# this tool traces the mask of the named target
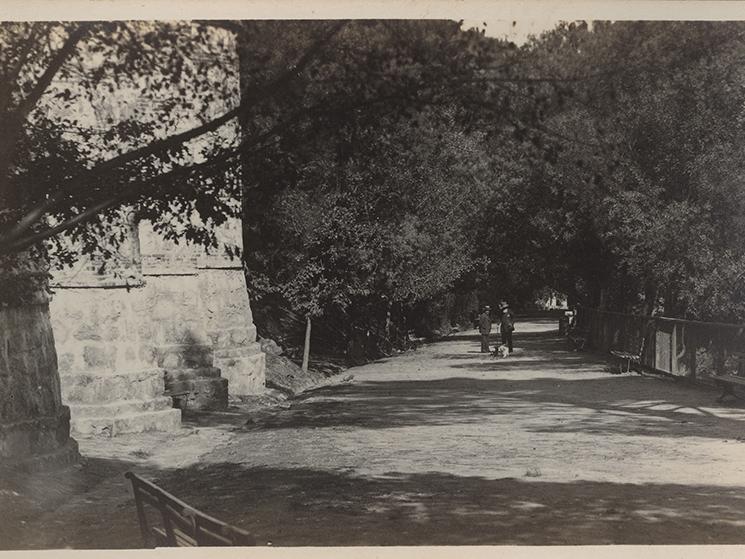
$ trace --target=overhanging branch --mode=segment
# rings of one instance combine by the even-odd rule
[[[54,209],[79,183],[90,183],[91,179],[100,178],[102,174],[112,171],[118,167],[150,155],[159,154],[178,147],[191,140],[218,129],[247,110],[252,105],[263,101],[295,80],[325,46],[345,25],[345,20],[334,23],[327,32],[305,51],[298,61],[273,80],[245,94],[237,107],[208,122],[183,132],[164,139],[154,141],[147,145],[105,161],[86,172],[87,177],[78,176],[65,182],[58,191],[53,194],[43,203],[26,213],[11,230],[0,238],[0,245],[11,246],[49,211]],[[51,73],[51,65],[43,76]],[[75,30],[82,36],[83,28]],[[70,43],[71,36],[66,44]]]

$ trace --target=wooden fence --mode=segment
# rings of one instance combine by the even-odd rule
[[[587,308],[581,308],[577,316],[577,327],[586,332],[586,346],[604,352],[614,349],[636,352],[643,346],[642,365],[672,375],[698,379],[705,382],[710,375],[735,374],[745,376],[745,325],[681,320],[659,316],[653,317],[626,314]]]

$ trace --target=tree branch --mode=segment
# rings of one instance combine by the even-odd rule
[[[124,201],[127,196],[120,195],[111,199],[99,203],[90,207],[73,217],[56,226],[47,228],[25,237],[5,246],[0,246],[0,254],[4,253],[19,252],[41,241],[68,230],[76,225],[89,219],[101,212],[111,207]]]
[[[50,63],[29,94],[20,104],[18,110],[18,120],[22,122],[34,106],[35,106],[50,84],[59,70],[76,49],[78,43],[90,29],[89,23],[81,23],[69,34],[64,44],[54,55]]]
[[[0,238],[0,254],[19,251],[48,238],[67,231],[99,213],[121,203],[130,202],[145,189],[157,185],[152,193],[161,192],[164,188],[178,184],[183,190],[187,185],[182,179],[204,170],[228,163],[232,158],[245,154],[247,149],[264,149],[264,146],[257,148],[265,140],[285,130],[298,121],[300,116],[319,115],[325,112],[337,114],[341,111],[352,111],[363,106],[369,106],[389,101],[393,98],[402,98],[395,95],[389,95],[371,100],[354,101],[342,107],[338,106],[330,107],[328,103],[323,101],[311,107],[300,108],[288,118],[252,139],[241,142],[238,146],[202,163],[189,166],[179,166],[148,181],[142,181],[125,191],[109,196],[78,214],[55,226],[46,228],[32,234],[9,240]],[[315,130],[309,130],[308,135],[312,134]],[[85,186],[78,185],[81,191]]]
[[[261,102],[292,81],[304,70],[322,48],[347,24],[343,21],[336,23],[304,53],[298,61],[275,79],[246,94],[238,106],[213,120],[191,129],[164,139],[154,141],[147,145],[105,161],[86,172],[89,177],[94,178],[121,165],[135,161],[140,158],[173,149],[193,139],[219,128],[248,109],[251,104]],[[11,244],[25,233],[46,213],[58,204],[68,189],[81,182],[81,176],[65,182],[59,191],[49,197],[45,203],[30,211],[4,236],[0,240],[3,245]]]
[[[152,181],[146,181],[136,182],[127,189],[112,196],[105,198],[57,225],[45,228],[32,234],[8,243],[4,242],[0,245],[0,254],[4,253],[19,252],[41,241],[69,230],[93,217],[101,212],[133,199],[147,189],[152,189],[154,183],[156,192],[173,185],[175,181],[171,180],[183,175],[188,175],[203,168],[220,164],[237,154],[229,152],[222,156],[204,163],[188,167],[179,167],[158,177]],[[183,190],[186,185],[182,182],[178,183]]]
[[[0,112],[5,112],[10,104],[13,88],[17,81],[23,68],[27,61],[39,34],[40,23],[34,22],[29,32],[28,36],[24,42],[16,64],[7,74],[3,76],[3,82],[0,86]]]

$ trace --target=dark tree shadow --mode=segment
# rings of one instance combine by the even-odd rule
[[[417,474],[390,473],[384,477],[355,477],[346,473],[301,469],[246,468],[235,464],[222,464],[164,474],[159,480],[169,489],[186,491],[185,499],[256,534],[260,541],[270,541],[276,546],[361,545],[646,544],[745,543],[745,534],[740,527],[745,509],[745,497],[739,488],[666,484],[625,484],[588,482],[556,483],[510,479],[493,480],[432,472]]]
[[[253,533],[259,545],[290,546],[406,545],[707,544],[744,544],[745,534],[741,527],[745,504],[742,489],[699,485],[606,483],[582,481],[559,483],[528,479],[467,477],[435,472],[408,474],[392,472],[379,477],[357,476],[344,471],[282,468],[259,468],[233,463],[206,464],[180,469],[157,469],[138,463],[110,460],[92,460],[85,466],[66,473],[47,474],[46,479],[64,484],[56,497],[47,499],[45,512],[25,513],[6,508],[0,534],[3,549],[46,549],[55,548],[94,549],[128,549],[142,547],[134,504],[123,472],[131,468],[198,509]],[[97,483],[85,476],[99,476]]]
[[[538,333],[522,343],[523,352],[507,359],[477,358],[447,352],[436,354],[434,358],[452,362],[445,367],[452,370],[452,377],[427,380],[376,380],[368,376],[352,384],[320,390],[294,403],[290,409],[264,415],[248,422],[246,429],[296,429],[334,427],[392,428],[414,425],[443,425],[459,423],[480,423],[492,416],[523,412],[527,405],[534,407],[536,419],[531,428],[536,432],[578,432],[676,437],[696,436],[719,439],[733,439],[743,436],[745,418],[716,416],[709,410],[723,407],[715,402],[716,390],[680,383],[671,378],[630,375],[611,375],[604,371],[608,362],[596,355],[566,351],[560,339],[549,333]],[[541,414],[559,417],[558,421],[541,419]],[[612,420],[623,413],[625,419]],[[600,414],[587,414],[588,409]]]
[[[657,379],[627,376],[581,380],[558,380],[554,378],[535,378],[528,380],[451,378],[427,381],[393,381],[364,383],[324,391],[324,398],[295,403],[291,408],[253,418],[244,429],[308,429],[342,427],[383,429],[417,425],[447,425],[469,423],[483,423],[493,416],[525,412],[526,404],[534,406],[536,418],[529,429],[535,432],[576,432],[673,437],[703,437],[719,439],[735,439],[744,435],[745,419],[716,416],[700,406],[708,393],[699,389],[680,388],[670,383],[666,387]],[[649,386],[648,396],[640,400],[640,384]],[[624,416],[614,421],[609,420],[620,413]],[[587,414],[588,409],[605,415]],[[713,401],[715,395],[712,390],[707,396]]]

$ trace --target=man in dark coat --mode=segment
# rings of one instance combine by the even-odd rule
[[[500,304],[500,328],[502,345],[507,345],[510,354],[513,352],[513,346],[512,333],[514,330],[514,316],[506,301],[502,301]]]
[[[487,353],[490,351],[489,346],[489,336],[491,329],[491,324],[490,307],[485,305],[483,312],[479,316],[479,331],[481,335],[481,353]]]

